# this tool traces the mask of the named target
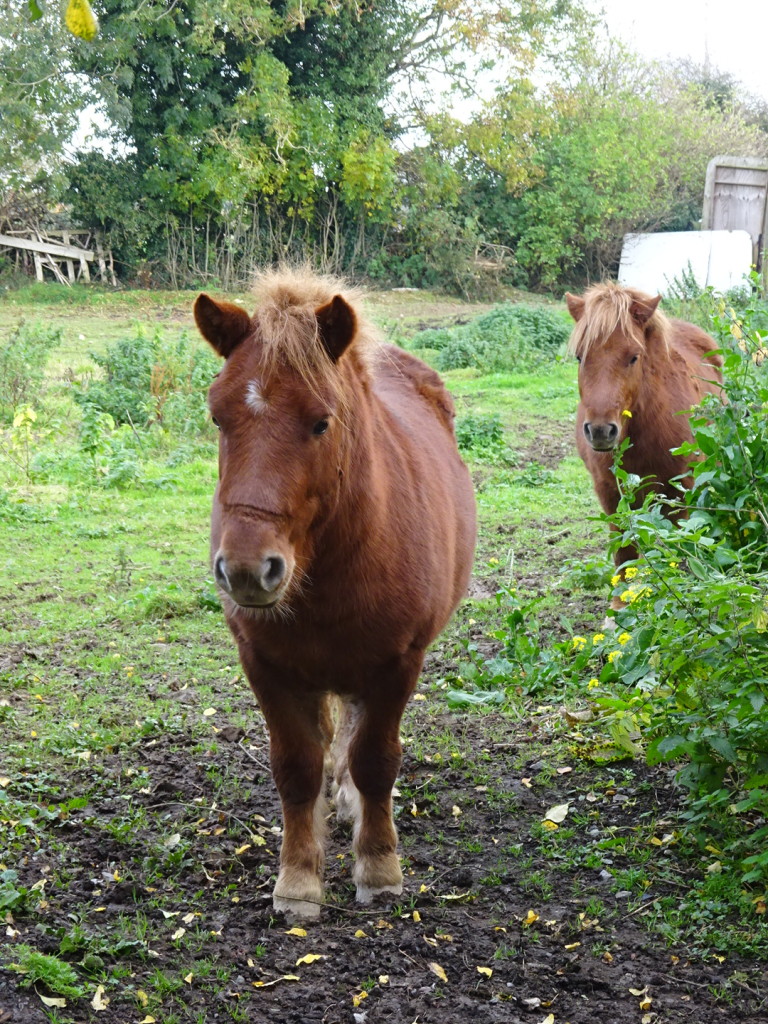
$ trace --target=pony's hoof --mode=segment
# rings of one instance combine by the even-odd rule
[[[382,893],[389,893],[395,895],[401,895],[403,888],[403,876],[398,857],[395,853],[391,853],[368,858],[362,857],[356,862],[353,874],[353,878],[356,885],[356,900],[361,903],[370,903],[373,897]]]
[[[275,910],[285,914],[287,918],[298,920],[311,920],[319,917],[323,899],[323,887],[320,878],[312,873],[295,870],[281,869],[273,894],[273,906]]]
[[[374,897],[384,893],[388,893],[397,896],[401,895],[403,890],[403,882],[398,884],[388,885],[377,887],[370,887],[358,885],[356,891],[356,901],[361,904],[370,904]]]
[[[276,912],[283,913],[288,923],[313,921],[319,918],[322,904],[299,899],[273,895],[273,907]]]

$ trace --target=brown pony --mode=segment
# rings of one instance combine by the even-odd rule
[[[675,479],[690,487],[689,458],[670,451],[692,438],[687,412],[707,393],[720,395],[722,357],[713,353],[715,342],[694,324],[667,318],[658,308],[660,298],[608,282],[590,287],[582,298],[566,293],[566,304],[576,324],[568,347],[579,361],[578,379],[580,398],[577,415],[576,438],[579,453],[591,474],[599,501],[606,514],[615,513],[620,498],[613,466],[613,451],[627,436],[632,444],[623,455],[622,466],[627,472],[648,479],[646,485],[669,499],[680,495]],[[637,557],[637,549],[627,545],[615,551],[616,566]],[[637,499],[642,504],[643,488],[639,488]],[[614,598],[614,609],[622,603]]]
[[[202,334],[226,361],[209,392],[210,413],[220,430],[218,483],[213,501],[211,550],[214,574],[244,670],[269,725],[271,768],[282,801],[284,833],[273,900],[275,908],[297,917],[317,917],[323,897],[325,757],[332,759],[337,813],[353,821],[354,877],[357,899],[365,904],[378,892],[401,893],[402,881],[392,809],[392,790],[401,762],[400,719],[421,670],[426,647],[441,630],[468,587],[475,537],[475,507],[470,477],[459,456],[453,430],[454,406],[438,375],[410,354],[379,342],[351,301],[341,295],[342,282],[296,270],[265,274],[259,281],[259,304],[253,319],[241,307],[200,295],[195,304],[195,319]],[[341,717],[333,744],[332,699]]]

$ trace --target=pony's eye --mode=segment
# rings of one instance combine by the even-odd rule
[[[575,357],[578,363],[581,364],[582,361],[582,357],[578,355]]]
[[[220,424],[218,420],[213,416],[212,415],[211,420],[212,422],[215,427],[220,430]]]
[[[312,429],[312,433],[315,435],[320,435],[324,434],[327,430],[330,422],[326,419],[321,419],[315,423]]]
[[[634,364],[638,361],[638,357],[639,356],[636,355],[632,356],[629,362],[630,365]]]

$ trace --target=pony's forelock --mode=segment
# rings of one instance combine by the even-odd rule
[[[638,324],[631,312],[633,303],[647,304],[653,301],[649,295],[633,288],[626,288],[611,282],[605,282],[589,287],[583,296],[584,304],[583,314],[575,326],[568,344],[568,353],[583,358],[591,348],[604,345],[617,329],[627,337],[634,336],[642,347],[646,348],[646,339],[652,335],[660,341],[664,354],[668,353],[671,333],[671,323],[664,313],[657,308],[649,318],[638,336]]]
[[[329,275],[319,275],[307,267],[282,267],[257,274],[252,291],[258,305],[254,317],[261,359],[267,374],[277,373],[281,367],[287,367],[296,372],[310,390],[318,396],[330,392],[343,406],[344,402],[343,380],[338,368],[328,354],[319,333],[316,310],[340,294],[355,310],[357,329],[352,345],[364,368],[369,365],[372,353],[379,341],[374,329],[360,313],[361,292],[340,278]]]

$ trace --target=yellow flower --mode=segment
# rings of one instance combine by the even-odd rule
[[[624,573],[625,579],[630,580],[634,578],[638,573],[638,568],[634,566],[630,566],[625,569]]]
[[[582,650],[586,644],[586,638],[579,636],[572,636],[572,648],[577,651]]]
[[[593,689],[599,686],[599,681],[596,677],[592,677],[588,682],[587,685],[589,689]]]
[[[678,562],[674,561],[670,561],[669,563],[669,567],[673,569],[674,569],[678,568],[679,564]]]
[[[626,604],[631,604],[635,600],[636,596],[636,592],[630,589],[626,589],[620,596],[620,600]]]
[[[619,658],[621,657],[622,652],[618,650],[608,653],[608,661],[612,664]]]
[[[611,584],[614,588],[617,585],[622,582],[622,577],[618,574],[616,574],[611,577]]]
[[[621,645],[625,645],[631,638],[630,634],[626,632],[622,632],[618,637],[618,641]]]
[[[596,645],[606,638],[604,633],[595,633],[592,639],[593,645]]]
[[[632,418],[632,413],[629,409],[625,409],[621,412],[623,417]]]

